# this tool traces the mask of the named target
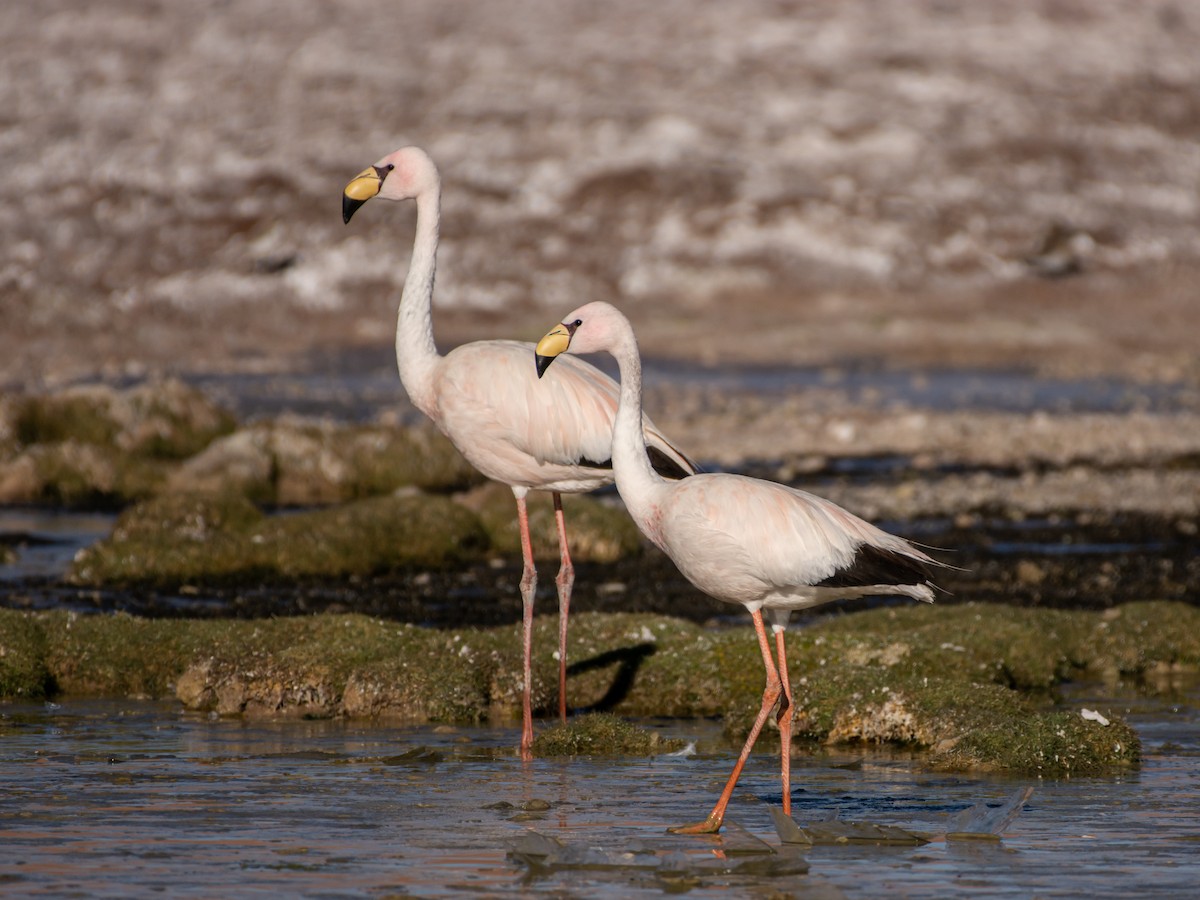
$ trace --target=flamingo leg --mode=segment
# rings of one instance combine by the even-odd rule
[[[785,642],[785,632],[781,630],[775,632],[779,676],[781,681],[781,691],[780,706],[777,718],[780,732],[781,748],[782,804],[783,814],[790,816],[791,803],[790,788],[790,753],[792,730],[792,722],[795,712],[786,659]]]
[[[553,492],[554,509],[559,540],[561,565],[556,580],[559,602],[559,718],[565,725],[566,719],[567,636],[569,607],[574,579],[574,571],[569,552],[562,502],[560,493]]]
[[[729,779],[714,808],[706,819],[698,823],[670,828],[670,832],[680,834],[710,834],[718,832],[722,826],[726,809],[743,768],[772,708],[779,699],[782,689],[760,611],[754,611],[752,615],[766,671],[766,684],[762,699],[762,705]]]
[[[520,751],[523,760],[531,760],[533,737],[531,688],[532,684],[532,639],[534,599],[536,588],[536,570],[534,566],[525,495],[516,495],[523,560],[523,573],[520,583],[523,605],[523,718]]]

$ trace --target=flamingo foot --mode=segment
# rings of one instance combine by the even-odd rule
[[[691,835],[714,834],[718,833],[723,824],[723,817],[718,817],[711,815],[703,821],[687,825],[672,827],[667,829],[669,833],[678,834]]]

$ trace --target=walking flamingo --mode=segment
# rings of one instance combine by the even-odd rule
[[[566,641],[569,604],[574,579],[560,494],[592,491],[612,483],[611,438],[619,390],[614,380],[589,364],[577,360],[548,385],[539,383],[527,361],[533,344],[498,340],[462,344],[443,357],[436,349],[432,328],[432,300],[439,235],[440,177],[430,157],[418,147],[404,147],[384,157],[348,182],[343,195],[343,216],[345,224],[365,202],[376,196],[395,201],[416,200],[417,224],[411,259],[399,304],[395,344],[401,382],[413,403],[441,429],[469,462],[489,478],[510,486],[516,499],[523,560],[522,576],[524,680],[521,755],[528,760],[533,739],[531,692],[532,619],[536,579],[525,498],[530,489],[552,492],[560,552],[560,567],[556,580],[560,611],[559,646],[559,718],[566,719]],[[642,419],[643,448],[649,465],[666,477],[679,478],[695,473],[695,465],[648,420]]]
[[[536,369],[540,376],[568,348],[577,353],[608,351],[618,361],[621,391],[613,437],[612,460],[618,492],[642,532],[668,555],[694,586],[719,600],[742,604],[751,614],[767,674],[761,707],[731,775],[712,812],[701,822],[670,829],[678,833],[698,834],[719,832],[735,785],[771,709],[779,702],[783,812],[790,815],[790,744],[793,707],[786,660],[784,634],[791,612],[839,599],[896,593],[932,603],[931,567],[939,564],[907,541],[882,531],[823,498],[772,482],[733,474],[703,473],[675,483],[665,481],[646,464],[644,439],[637,424],[641,411],[641,365],[634,331],[625,316],[606,302],[590,302],[571,313],[536,345]],[[773,660],[763,617],[771,623],[777,660]]]

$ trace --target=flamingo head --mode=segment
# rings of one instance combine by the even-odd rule
[[[565,317],[563,321],[540,340],[535,349],[535,361],[540,378],[556,357],[569,350],[578,353],[611,352],[632,334],[628,321],[614,306],[602,301],[595,301],[580,307]]]
[[[409,146],[393,152],[362,171],[349,182],[343,191],[343,219],[347,224],[359,207],[376,196],[395,201],[415,199],[430,191],[437,192],[440,182],[437,170],[429,156],[419,148]]]

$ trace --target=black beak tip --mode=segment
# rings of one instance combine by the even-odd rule
[[[549,356],[535,355],[535,359],[537,374],[540,379],[553,361],[555,357]]]
[[[354,199],[344,194],[342,206],[343,218],[344,224],[348,224],[356,211],[363,205],[365,201]]]

